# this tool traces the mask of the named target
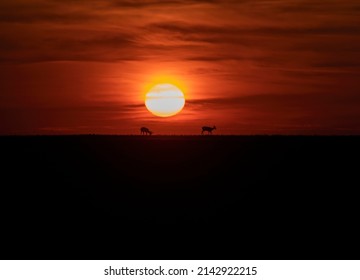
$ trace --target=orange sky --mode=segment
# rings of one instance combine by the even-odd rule
[[[70,0],[13,0],[0,2],[0,134],[70,134],[77,133],[138,134],[140,126],[148,126],[157,134],[199,134],[203,125],[217,125],[216,134],[360,134],[360,2],[356,0],[178,0]],[[179,84],[184,90],[187,100],[184,110],[176,116],[168,118],[155,117],[146,110],[143,99],[147,86],[164,77]]]

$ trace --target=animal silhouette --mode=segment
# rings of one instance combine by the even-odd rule
[[[201,134],[204,134],[204,131],[208,132],[208,134],[212,134],[212,131],[217,128],[216,127],[215,125],[212,127],[204,126],[203,125]]]
[[[152,135],[153,132],[151,131],[146,127],[142,127],[140,128],[141,134],[142,135]]]

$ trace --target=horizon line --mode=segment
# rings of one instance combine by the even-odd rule
[[[86,133],[74,133],[70,134],[0,134],[0,137],[45,137],[50,136],[48,137],[63,136],[108,136],[131,137],[151,138],[156,137],[195,137],[193,136],[202,137],[240,137],[245,136],[243,137],[264,136],[288,136],[292,137],[297,136],[307,137],[322,136],[329,137],[329,136],[333,137],[340,136],[353,136],[358,137],[360,134],[203,134],[205,135],[199,134],[158,134],[152,135],[130,134],[116,134]]]

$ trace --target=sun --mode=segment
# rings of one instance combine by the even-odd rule
[[[185,104],[185,98],[183,92],[177,87],[171,84],[167,83],[161,83],[163,84],[158,84],[151,88],[147,93],[145,97],[145,106],[150,112],[156,116],[163,117],[168,117],[173,116],[179,113],[183,108]]]

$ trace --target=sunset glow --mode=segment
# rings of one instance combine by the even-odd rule
[[[359,81],[360,61],[360,9],[358,0],[330,1],[317,0],[309,1],[296,0],[222,1],[178,0],[168,1],[152,0],[66,1],[44,0],[13,0],[0,2],[0,119],[0,134],[76,134],[80,133],[133,134],[144,124],[151,126],[158,134],[197,134],[203,125],[216,125],[218,134],[360,134],[360,85]],[[149,90],[159,84],[172,84],[186,96],[172,99],[158,98]]]

